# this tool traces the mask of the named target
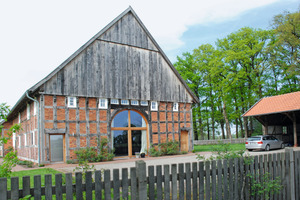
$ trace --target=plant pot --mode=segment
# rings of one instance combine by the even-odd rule
[[[139,152],[135,152],[136,159],[137,158],[141,157],[140,156],[140,153]]]
[[[140,154],[141,158],[145,158],[145,153],[142,153]]]

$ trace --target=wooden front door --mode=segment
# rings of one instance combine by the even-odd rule
[[[181,147],[181,151],[186,151],[187,153],[189,149],[188,146],[189,148],[188,143],[188,131],[181,131],[181,143],[180,141]]]

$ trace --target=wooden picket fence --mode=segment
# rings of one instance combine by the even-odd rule
[[[265,199],[264,195],[255,196],[251,195],[251,180],[246,174],[256,175],[259,182],[264,173],[269,172],[272,180],[279,176],[283,187],[278,193],[270,195],[270,199],[286,200],[293,199],[300,199],[300,186],[299,182],[300,176],[300,152],[288,147],[285,152],[279,153],[256,156],[253,157],[253,162],[247,164],[243,159],[238,158],[226,160],[174,164],[159,166],[146,166],[144,161],[137,161],[135,167],[129,169],[125,168],[121,170],[121,179],[119,169],[110,170],[96,171],[94,175],[90,172],[86,172],[84,180],[82,173],[76,173],[74,178],[71,173],[65,174],[64,182],[61,174],[55,174],[55,185],[52,184],[52,179],[51,175],[45,175],[45,182],[41,184],[41,176],[34,176],[34,187],[30,189],[30,178],[25,176],[23,179],[23,184],[20,188],[18,177],[11,177],[11,190],[7,192],[7,178],[0,178],[0,200],[13,199],[18,199],[30,195],[36,199],[88,199],[164,199],[203,199],[207,200],[214,199],[223,200],[246,199]]]

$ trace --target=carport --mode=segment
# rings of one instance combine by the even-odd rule
[[[264,134],[273,135],[282,140],[286,143],[290,144],[296,147],[298,144],[300,132],[300,92],[295,92],[286,94],[263,98],[250,108],[242,117],[254,117],[263,125],[264,129]]]

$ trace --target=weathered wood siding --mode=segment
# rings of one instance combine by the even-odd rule
[[[125,99],[149,100],[175,102],[192,102],[192,98],[183,84],[173,71],[167,62],[149,38],[148,35],[132,15],[128,13],[103,34],[48,81],[44,85],[44,92],[47,94],[98,97]]]

